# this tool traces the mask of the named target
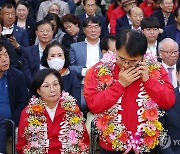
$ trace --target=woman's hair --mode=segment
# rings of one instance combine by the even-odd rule
[[[16,4],[15,8],[16,8],[20,5],[24,5],[28,10],[29,8],[29,7],[28,3],[23,0],[19,0]]]
[[[58,28],[62,26],[61,23],[60,19],[58,15],[54,13],[49,13],[45,16],[44,20],[52,21],[50,20],[52,20],[56,22],[57,26],[57,28]]]
[[[126,50],[126,51],[130,57],[134,57],[139,55],[143,56],[146,52],[147,48],[147,40],[144,34],[142,33],[130,30],[125,30],[120,34],[121,35],[117,37],[116,44],[116,49],[117,51],[121,49],[123,46]]]
[[[58,80],[60,85],[61,85],[61,91],[63,90],[63,86],[60,73],[54,69],[47,68],[45,69],[39,70],[35,75],[32,81],[32,90],[33,94],[37,97],[41,97],[40,96],[37,92],[37,91],[41,86],[43,83],[45,79],[48,75],[52,74],[56,76]]]
[[[41,59],[41,62],[42,66],[49,68],[49,66],[47,62],[47,58],[49,53],[49,50],[53,47],[57,46],[61,48],[62,49],[64,53],[65,61],[64,67],[67,68],[68,68],[69,64],[69,54],[66,50],[62,44],[55,40],[56,41],[54,41],[46,46],[45,50],[43,51],[43,55]]]
[[[64,22],[69,22],[75,25],[78,25],[79,29],[80,27],[80,22],[78,17],[72,14],[66,14],[68,15],[64,15],[61,20],[62,24],[66,23]]]

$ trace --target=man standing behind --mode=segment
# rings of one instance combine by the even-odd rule
[[[176,64],[178,60],[179,54],[179,49],[178,45],[175,41],[170,38],[166,38],[160,42],[158,47],[159,55],[162,60],[162,64],[163,66],[166,70],[168,72],[169,80],[172,84],[174,87],[175,89],[177,86],[176,69]]]
[[[9,66],[10,64],[9,56],[8,53],[7,48],[3,42],[0,42],[0,117],[11,119],[15,122],[16,126],[18,126],[20,115],[22,110],[27,104],[28,100],[28,94],[26,82],[24,76],[22,72],[14,68]]]

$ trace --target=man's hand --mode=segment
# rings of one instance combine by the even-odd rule
[[[148,67],[146,63],[144,62],[140,62],[139,65],[139,70],[141,74],[140,76],[141,76],[143,82],[146,82],[149,78]]]
[[[125,70],[123,67],[122,69],[119,73],[119,78],[118,80],[123,87],[127,87],[128,86],[132,83],[140,78],[140,74],[139,67],[135,68],[136,67],[131,67]]]
[[[14,36],[10,36],[12,37],[8,38],[10,42],[11,42],[15,49],[18,49],[20,45],[19,45]]]

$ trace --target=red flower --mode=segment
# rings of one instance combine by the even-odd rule
[[[144,137],[143,143],[147,145],[149,149],[150,148],[151,148],[153,144],[154,140],[154,136],[150,136],[146,135]]]
[[[110,120],[111,119],[109,115],[105,114],[104,116],[101,116],[97,118],[96,123],[98,129],[102,131],[105,131],[108,127],[108,125],[107,125]]]
[[[157,120],[158,118],[158,110],[155,108],[150,108],[152,109],[148,109],[145,111],[145,115],[148,120]]]
[[[33,112],[36,113],[41,113],[43,111],[43,107],[39,105],[33,105],[32,108]]]
[[[121,142],[126,142],[128,139],[128,134],[127,133],[123,131],[122,133],[121,131],[121,136],[119,138]]]
[[[113,77],[111,75],[107,74],[107,75],[100,76],[99,79],[100,83],[104,85],[104,84],[109,85],[113,82]]]
[[[150,73],[150,77],[154,79],[159,79],[161,74],[160,73],[158,70],[154,70]]]

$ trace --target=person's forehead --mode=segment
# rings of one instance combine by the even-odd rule
[[[86,5],[92,4],[96,4],[95,1],[96,0],[87,0],[85,4]]]
[[[2,9],[2,12],[15,12],[15,8],[11,7],[13,8],[9,8],[5,7]]]
[[[2,46],[0,51],[0,55],[5,53],[6,51],[7,53],[7,49],[3,46]]]

